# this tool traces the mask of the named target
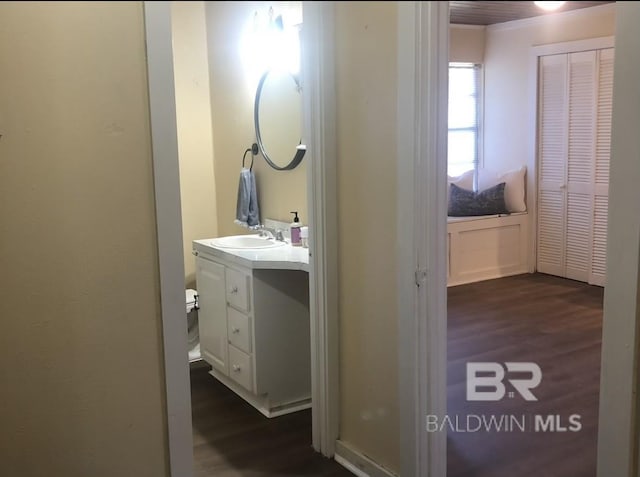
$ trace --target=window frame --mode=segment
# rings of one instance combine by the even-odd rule
[[[478,170],[484,167],[484,146],[483,142],[484,130],[484,68],[482,63],[464,62],[448,62],[448,73],[453,68],[472,68],[477,71],[476,80],[476,123],[475,127],[450,128],[448,123],[447,134],[453,131],[468,131],[475,132],[476,136],[476,155],[473,171],[474,181],[473,179],[474,190],[477,190],[478,174]],[[449,158],[447,155],[447,170],[449,166]],[[449,146],[446,150],[449,151]]]

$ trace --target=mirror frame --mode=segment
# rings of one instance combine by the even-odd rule
[[[274,163],[268,155],[263,144],[260,131],[259,118],[259,107],[262,90],[265,81],[270,73],[269,69],[261,77],[257,87],[254,105],[254,121],[256,137],[259,148],[262,155],[268,164],[273,168],[280,171],[291,170],[298,166],[302,160],[306,152],[306,146],[300,143],[296,148],[296,152],[291,162],[284,166],[280,166]],[[290,74],[298,86],[299,82],[295,75]]]

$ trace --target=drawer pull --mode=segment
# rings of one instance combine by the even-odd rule
[[[238,373],[241,371],[241,366],[239,365],[233,365],[232,368],[233,372]]]
[[[231,294],[235,294],[238,293],[238,287],[236,286],[234,286],[230,291]]]
[[[240,331],[240,329],[235,327],[232,328],[232,333],[235,334],[239,333]]]

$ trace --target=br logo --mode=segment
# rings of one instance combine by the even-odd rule
[[[466,367],[467,377],[467,401],[498,401],[504,398],[506,391],[504,382],[506,373],[518,373],[522,377],[507,380],[526,401],[538,401],[531,391],[539,385],[542,379],[541,369],[537,364],[530,362],[505,362],[503,367],[502,363],[493,362],[469,362]],[[509,397],[513,397],[513,393],[509,391]]]

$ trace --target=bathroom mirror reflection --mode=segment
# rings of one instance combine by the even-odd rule
[[[269,165],[277,170],[290,170],[296,167],[301,161],[306,151],[305,146],[301,144],[302,119],[301,115],[302,105],[300,84],[297,77],[288,72],[267,71],[261,78],[257,88],[255,100],[254,113],[256,136],[261,153]]]

